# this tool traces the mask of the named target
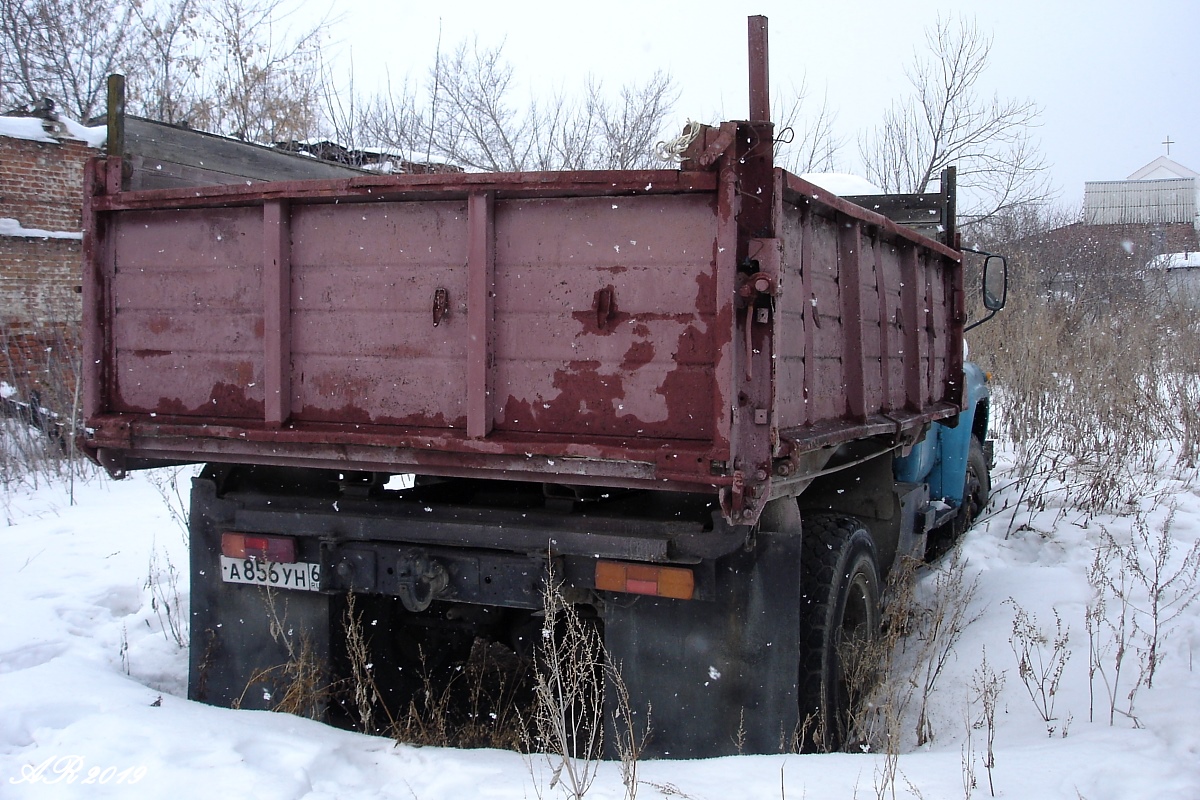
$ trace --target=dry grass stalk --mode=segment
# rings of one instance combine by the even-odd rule
[[[1057,694],[1066,664],[1073,653],[1069,648],[1069,627],[1064,631],[1059,613],[1054,609],[1055,631],[1051,638],[1041,628],[1035,615],[1030,614],[1012,597],[1006,602],[1014,608],[1014,616],[1009,643],[1017,660],[1018,674],[1042,720],[1046,723],[1048,735],[1052,737],[1058,726],[1051,724],[1059,719],[1055,714]]]

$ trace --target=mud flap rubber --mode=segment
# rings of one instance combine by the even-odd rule
[[[715,601],[686,601],[610,594],[604,609],[605,645],[629,692],[635,738],[644,734],[648,707],[650,732],[642,756],[649,758],[703,758],[743,753],[772,754],[789,749],[798,723],[797,677],[798,673],[801,540],[797,533],[758,533],[749,546],[717,561]],[[615,737],[628,732],[623,719],[618,719],[614,691],[606,691],[606,747],[613,758]]]

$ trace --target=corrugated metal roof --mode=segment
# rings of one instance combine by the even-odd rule
[[[1197,194],[1200,187],[1196,178],[1120,181],[1098,181],[1085,183],[1084,220],[1086,224],[1144,224],[1197,223]]]

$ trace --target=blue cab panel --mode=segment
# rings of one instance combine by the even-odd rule
[[[912,448],[910,455],[896,459],[894,466],[895,479],[900,482],[928,484],[931,499],[944,501],[955,508],[961,505],[966,476],[967,459],[977,411],[991,398],[984,372],[974,363],[968,362],[964,364],[967,399],[966,409],[957,417],[957,424],[951,427],[939,422],[933,423],[924,439]]]

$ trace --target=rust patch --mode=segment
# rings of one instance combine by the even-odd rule
[[[262,401],[248,397],[243,386],[227,383],[220,383],[214,386],[207,401],[198,407],[188,407],[180,398],[161,397],[152,409],[129,407],[129,411],[136,413],[151,413],[166,416],[257,418],[264,415],[264,405]]]
[[[607,272],[611,274],[621,274],[628,271],[628,267],[621,265],[613,265],[615,266],[601,267],[595,267],[595,271]]]
[[[311,380],[311,384],[321,397],[336,398],[344,398],[352,402],[367,395],[370,387],[368,381],[360,378],[352,378],[342,375],[326,373],[315,376]]]
[[[237,362],[235,369],[235,378],[239,386],[246,386],[255,382],[255,367],[253,363],[247,361]]]
[[[602,328],[598,321],[597,312],[594,308],[583,311],[572,312],[571,316],[581,325],[583,332],[607,336],[611,334],[622,324],[628,321],[631,317],[630,313],[620,312],[614,299],[606,318],[606,324]]]
[[[200,410],[187,408],[179,398],[161,398],[157,403],[154,412],[165,415],[170,415],[191,416],[199,414]],[[149,413],[149,411],[142,409],[130,409],[134,411],[139,411],[143,413]],[[212,413],[211,407],[207,412]]]
[[[148,325],[149,330],[155,334],[159,334],[163,333],[170,328],[170,318],[165,316],[156,316],[149,320]]]
[[[434,414],[415,413],[404,417],[392,417],[384,416],[378,417],[373,421],[377,424],[400,427],[411,427],[445,429],[466,428],[466,417],[462,416],[449,420],[442,412]]]
[[[707,335],[690,324],[679,336],[676,351],[676,368],[667,374],[657,392],[665,399],[668,411],[667,424],[674,430],[691,432],[686,438],[701,439],[712,435],[713,418],[712,399],[712,386],[714,379],[711,369],[701,371],[684,369],[687,359],[680,356],[696,350],[696,342]]]
[[[244,385],[221,383],[213,387],[210,399],[214,411],[220,416],[261,417],[264,413],[264,405],[262,401],[252,399],[246,396]],[[238,367],[239,377],[243,366],[249,368],[252,376],[252,365],[244,364]]]
[[[495,421],[502,423],[508,427],[516,429],[535,429],[535,415],[530,402],[510,395],[503,408],[501,418]]]
[[[654,345],[648,341],[634,341],[624,355],[620,366],[622,370],[634,370],[647,364],[652,361],[655,353]]]
[[[606,434],[626,432],[627,426],[621,422],[638,422],[632,414],[617,414],[619,407],[617,401],[625,397],[622,375],[616,374],[601,374],[598,361],[573,362],[567,369],[556,370],[553,386],[561,391],[559,396],[550,403],[551,409],[544,409],[552,419],[551,424],[553,430],[574,429],[581,425],[587,431]]]
[[[373,417],[365,410],[350,406],[344,406],[339,409],[319,408],[311,405],[306,407],[297,415],[297,420],[307,422],[365,424],[395,428],[421,428],[444,429],[466,428],[466,416],[449,419],[441,412],[435,414],[423,413],[415,413],[400,417],[381,415]]]
[[[255,319],[254,330],[254,334],[256,338],[261,339],[265,336],[265,321],[263,317],[259,317]]]
[[[711,309],[716,310],[716,280],[715,271],[711,272],[701,272],[696,275],[697,291],[695,302],[695,307],[700,310]],[[717,246],[714,242],[714,251]],[[714,252],[714,264],[716,256]]]
[[[307,422],[317,422],[347,424],[372,424],[373,421],[367,411],[350,404],[346,404],[338,408],[327,408],[309,405],[303,407],[296,418]]]
[[[504,406],[502,419],[496,421],[508,430],[540,433],[561,434],[632,435],[634,431],[653,427],[642,423],[633,412],[621,413],[625,392],[621,374],[601,373],[599,361],[579,361],[555,371],[553,385],[560,393],[551,399],[533,401],[509,395]]]
[[[167,350],[145,349],[139,349],[131,351],[131,353],[134,357],[141,358],[148,358],[169,356],[172,355],[172,351]]]

